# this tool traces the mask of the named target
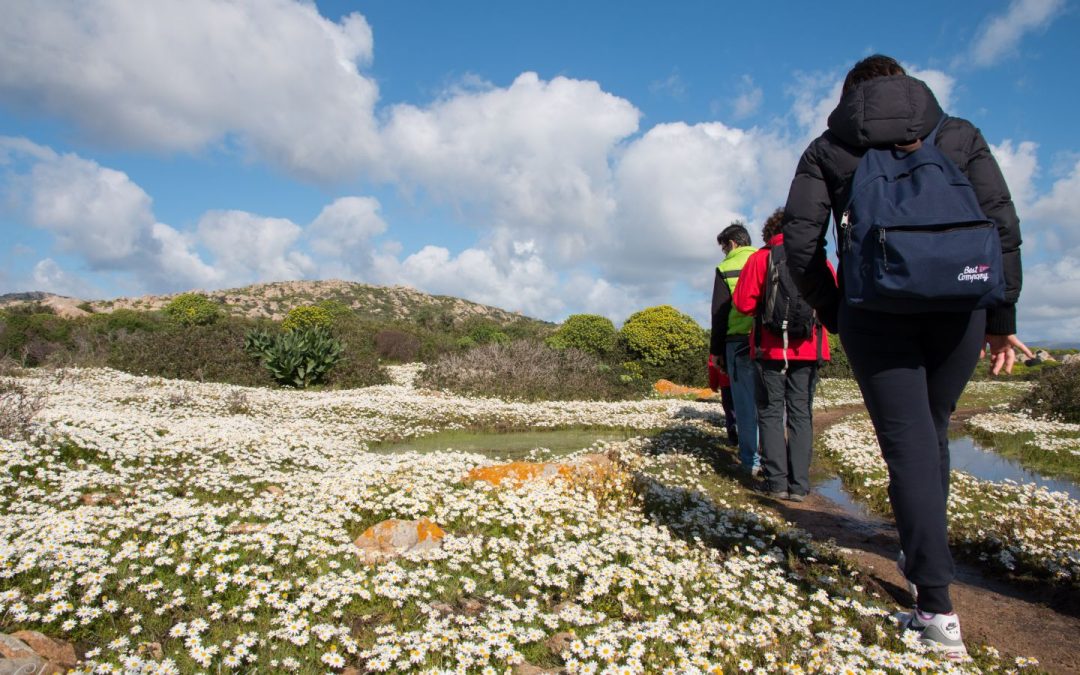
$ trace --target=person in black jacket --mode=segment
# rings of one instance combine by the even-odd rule
[[[828,119],[828,129],[810,144],[800,159],[785,208],[784,241],[790,273],[804,297],[830,331],[838,332],[869,411],[890,475],[889,495],[902,547],[898,564],[917,600],[916,610],[900,617],[903,626],[921,631],[921,641],[955,659],[967,654],[948,592],[955,571],[947,540],[946,506],[949,484],[948,422],[983,349],[988,345],[993,373],[1012,371],[1016,347],[1030,356],[1030,351],[1016,337],[1016,304],[1021,288],[1020,225],[1006,182],[981,132],[965,119],[945,118],[935,144],[971,180],[983,212],[997,227],[1002,245],[1007,304],[973,312],[929,312],[921,314],[894,314],[857,309],[848,304],[827,265],[825,246],[830,214],[838,223],[851,195],[853,175],[862,155],[871,147],[903,149],[928,136],[945,114],[926,83],[907,75],[896,59],[876,54],[857,63],[846,76],[840,101]]]

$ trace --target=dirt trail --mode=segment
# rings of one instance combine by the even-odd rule
[[[1064,593],[1047,585],[1027,586],[984,575],[977,566],[957,560],[957,582],[950,588],[954,606],[961,618],[965,639],[991,645],[1006,653],[1037,658],[1042,668],[1054,673],[1080,673],[1080,604],[1077,593]],[[815,539],[833,539],[839,545],[851,551],[850,556],[866,574],[902,607],[911,606],[912,600],[895,565],[895,558],[900,547],[893,524],[889,520],[853,515],[825,497],[813,492],[804,503],[769,500],[786,519],[811,533]],[[814,426],[816,434],[851,413],[851,409],[815,412]]]

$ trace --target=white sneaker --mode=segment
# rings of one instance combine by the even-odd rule
[[[918,593],[916,585],[907,578],[905,573],[906,559],[904,552],[901,549],[896,563],[898,571],[906,583],[908,591],[917,604]]]
[[[923,644],[940,653],[950,660],[958,661],[967,658],[968,654],[962,639],[959,620],[955,613],[941,614],[933,614],[925,613],[916,609],[909,613],[901,613],[895,616],[903,629],[920,631],[919,641]]]

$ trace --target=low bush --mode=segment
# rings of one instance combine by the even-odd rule
[[[171,322],[157,331],[121,332],[112,337],[109,347],[108,366],[134,374],[201,381],[209,381],[252,386],[269,386],[274,382],[268,372],[244,352],[244,337],[251,329],[260,327],[255,321],[234,317],[225,317],[215,323],[186,326]]]
[[[1074,362],[1043,370],[1035,381],[1034,386],[1020,398],[1017,405],[1022,409],[1030,410],[1033,414],[1069,423],[1080,423],[1080,363]]]
[[[45,402],[44,396],[30,392],[23,384],[9,377],[16,364],[9,359],[1,359],[0,364],[0,437],[13,440],[29,438],[32,432],[32,420],[42,408]]]
[[[55,352],[66,349],[69,343],[74,322],[50,312],[30,313],[20,311],[12,312],[0,320],[0,357],[8,357],[28,367],[41,365]]]
[[[506,344],[492,343],[474,348],[462,353],[445,355],[425,370],[420,379],[420,385],[470,395],[490,396],[513,400],[613,400],[641,397],[648,386],[641,380],[623,376],[622,370],[605,365],[596,357],[574,349],[555,350],[536,340],[522,340]]]
[[[197,326],[214,324],[222,315],[221,307],[203,294],[192,292],[180,294],[171,300],[163,309],[163,313],[172,321],[182,326]]]
[[[653,366],[658,366],[678,359],[684,355],[699,350],[707,344],[705,331],[689,316],[668,305],[646,308],[632,315],[627,319],[619,333],[619,340],[633,357]]]
[[[576,349],[603,358],[610,356],[616,347],[618,334],[611,320],[603,316],[588,314],[576,314],[568,317],[546,341],[548,345],[556,349]]]
[[[334,322],[334,316],[329,309],[315,305],[297,306],[290,310],[283,321],[281,327],[284,332],[290,332],[299,330],[316,329],[329,330]]]
[[[163,322],[159,314],[128,309],[118,309],[111,312],[95,314],[87,319],[89,325],[99,332],[106,333],[112,333],[125,330],[129,332],[158,330],[163,326]]]
[[[273,333],[262,330],[254,330],[245,335],[244,350],[249,356],[258,360],[278,383],[298,388],[304,388],[320,382],[341,358],[343,347],[340,341],[333,338],[327,328],[316,326],[295,327],[287,332]]]
[[[375,350],[381,358],[402,363],[415,362],[420,352],[421,342],[417,336],[404,331],[391,329],[384,329],[375,334],[374,339]]]

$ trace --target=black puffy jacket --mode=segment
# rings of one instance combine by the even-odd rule
[[[790,271],[804,298],[815,307],[826,322],[835,324],[836,310],[843,297],[826,265],[825,244],[830,212],[838,223],[850,197],[852,178],[861,157],[869,147],[906,145],[929,135],[944,114],[930,89],[922,81],[903,74],[866,80],[844,95],[828,121],[828,130],[812,142],[801,157],[786,203],[783,233]],[[1022,283],[1019,221],[1006,182],[980,131],[965,119],[947,118],[936,136],[936,144],[971,181],[985,215],[996,224],[1002,243],[1007,305],[987,311],[987,334],[1006,335],[1016,333],[1016,304]]]

